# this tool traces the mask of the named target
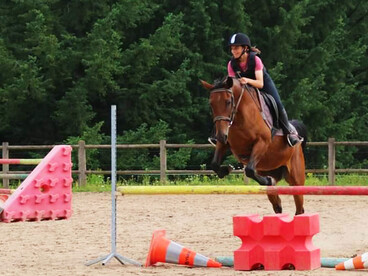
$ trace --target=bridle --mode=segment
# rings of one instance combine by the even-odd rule
[[[230,94],[231,98],[231,112],[230,116],[217,116],[213,119],[213,123],[215,123],[218,121],[228,121],[229,123],[229,129],[233,123],[234,119],[238,109],[240,103],[244,93],[245,87],[246,86],[242,86],[241,94],[240,95],[238,100],[236,104],[235,105],[234,94],[231,88],[227,89],[223,88],[216,88],[210,91],[211,95],[213,93],[218,93],[225,92]]]

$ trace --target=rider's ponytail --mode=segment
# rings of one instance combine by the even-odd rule
[[[254,47],[251,47],[251,51],[254,52],[258,53],[256,54],[261,54],[261,52],[258,48]]]

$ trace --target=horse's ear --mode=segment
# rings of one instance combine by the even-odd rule
[[[209,90],[213,89],[214,85],[210,84],[205,81],[200,79],[200,81],[203,87],[207,89],[208,90]]]
[[[233,78],[228,76],[225,81],[224,84],[225,82],[225,87],[228,89],[232,87],[233,85]]]

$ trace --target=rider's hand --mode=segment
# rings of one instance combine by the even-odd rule
[[[248,82],[247,78],[243,77],[239,79],[239,82],[243,85],[247,84]]]

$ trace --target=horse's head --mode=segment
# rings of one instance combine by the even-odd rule
[[[227,143],[229,128],[233,121],[235,114],[235,110],[234,95],[232,89],[234,82],[231,77],[227,77],[220,81],[215,82],[214,84],[210,84],[206,82],[201,80],[202,86],[210,91],[210,96],[209,100],[212,111],[213,117],[213,121],[216,126],[216,140],[222,143]]]

